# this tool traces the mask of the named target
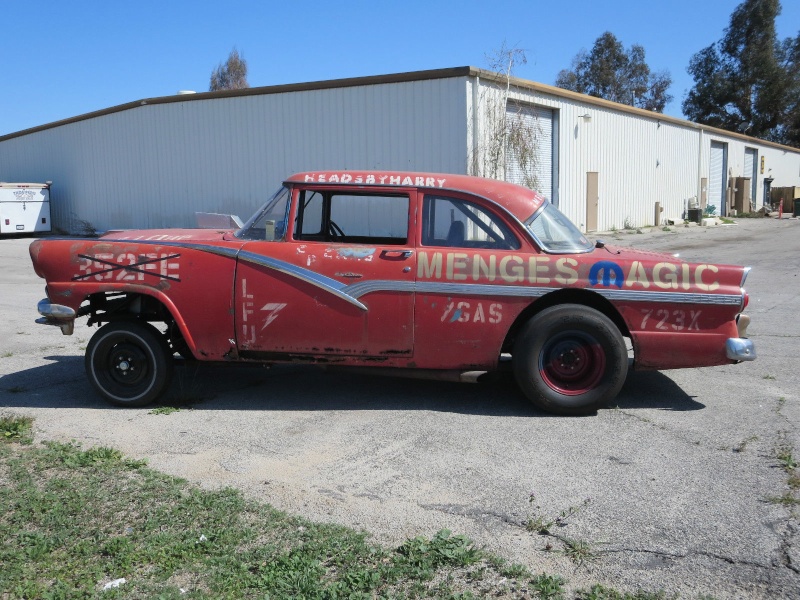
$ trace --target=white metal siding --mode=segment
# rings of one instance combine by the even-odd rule
[[[485,108],[499,98],[504,112],[508,103],[532,106],[552,114],[551,197],[575,224],[586,228],[586,172],[599,173],[599,230],[653,224],[655,201],[663,205],[662,217],[682,217],[689,198],[701,194],[700,180],[716,181],[717,207],[724,201],[722,177],[711,177],[711,141],[727,144],[727,161],[721,176],[750,176],[746,148],[757,150],[755,186],[757,207],[763,205],[763,178],[772,177],[774,187],[800,186],[800,152],[668,120],[655,113],[631,112],[577,97],[526,87],[512,87],[507,98],[505,88],[471,75],[438,79],[185,101],[143,106],[55,127],[0,142],[0,180],[53,181],[51,196],[54,226],[77,232],[83,219],[101,231],[107,228],[192,226],[194,211],[239,213],[244,218],[291,172],[316,169],[411,169],[457,173],[487,174],[478,168],[486,143]]]
[[[341,169],[419,170],[464,173],[467,164],[466,77],[429,80],[147,105],[37,132],[0,143],[0,179],[53,180],[51,195],[54,226],[78,233],[86,220],[96,229],[193,226],[195,211],[233,213],[247,218],[287,175],[304,170]]]

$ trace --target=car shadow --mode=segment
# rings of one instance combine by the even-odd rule
[[[536,409],[520,393],[510,373],[491,374],[472,384],[445,381],[374,375],[305,365],[276,365],[272,367],[187,362],[176,365],[173,380],[167,392],[154,406],[190,406],[196,410],[261,410],[270,411],[377,410],[422,410],[502,417],[521,416],[558,417]],[[94,408],[106,409],[110,406],[94,391],[84,374],[83,358],[74,356],[49,356],[47,364],[0,377],[0,407]],[[629,372],[625,385],[612,406],[627,409],[645,408],[678,411],[698,410],[705,407],[685,393],[671,378],[657,371]]]

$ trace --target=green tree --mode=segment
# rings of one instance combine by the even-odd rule
[[[800,34],[797,40],[788,39],[781,43],[777,38],[775,20],[781,11],[780,0],[744,0],[733,12],[722,39],[693,55],[687,70],[696,82],[682,104],[684,114],[692,121],[770,140],[798,145],[797,124],[798,61]],[[796,123],[792,127],[792,113]]]
[[[247,78],[247,64],[245,59],[239,53],[235,46],[230,53],[225,63],[220,63],[212,72],[210,79],[209,91],[229,90],[244,89],[250,87]]]
[[[604,32],[595,42],[590,52],[582,50],[573,59],[571,69],[565,69],[558,73],[555,85],[562,88],[661,113],[673,97],[667,92],[673,80],[667,71],[652,72],[645,60],[645,50],[641,45],[633,44],[627,52],[621,42],[610,32]]]

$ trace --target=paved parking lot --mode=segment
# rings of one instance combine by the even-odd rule
[[[386,544],[448,528],[534,570],[563,575],[573,587],[598,582],[631,591],[664,589],[690,598],[702,593],[719,598],[790,598],[800,591],[800,553],[798,549],[798,508],[770,501],[789,492],[786,474],[775,457],[780,448],[800,456],[800,360],[800,219],[742,219],[737,225],[635,234],[608,233],[605,241],[680,253],[682,258],[752,265],[749,280],[751,328],[759,358],[753,363],[695,370],[631,373],[615,407],[584,418],[555,417],[533,410],[514,388],[504,380],[473,385],[362,376],[303,367],[241,368],[203,366],[180,368],[166,403],[188,402],[192,408],[169,414],[151,414],[150,409],[115,409],[96,397],[83,373],[83,350],[93,330],[79,323],[73,337],[33,323],[44,286],[30,268],[26,239],[0,239],[0,410],[34,416],[37,439],[76,440],[87,445],[111,445],[132,456],[148,458],[153,467],[210,487],[228,485],[292,513],[366,529]],[[522,524],[534,514],[528,497],[533,490],[543,513],[550,516],[592,499],[558,534],[587,543],[598,556],[579,568],[562,552],[544,550],[549,541],[557,551],[561,542],[527,532]]]

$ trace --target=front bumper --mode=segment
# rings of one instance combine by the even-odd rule
[[[58,326],[64,335],[72,335],[74,331],[74,323],[76,316],[75,310],[69,307],[57,304],[53,304],[46,298],[40,301],[37,306],[38,312],[44,317],[36,320],[36,323],[48,325]]]
[[[726,352],[727,358],[737,361],[751,361],[756,359],[756,351],[752,340],[745,338],[728,338],[726,341]]]

